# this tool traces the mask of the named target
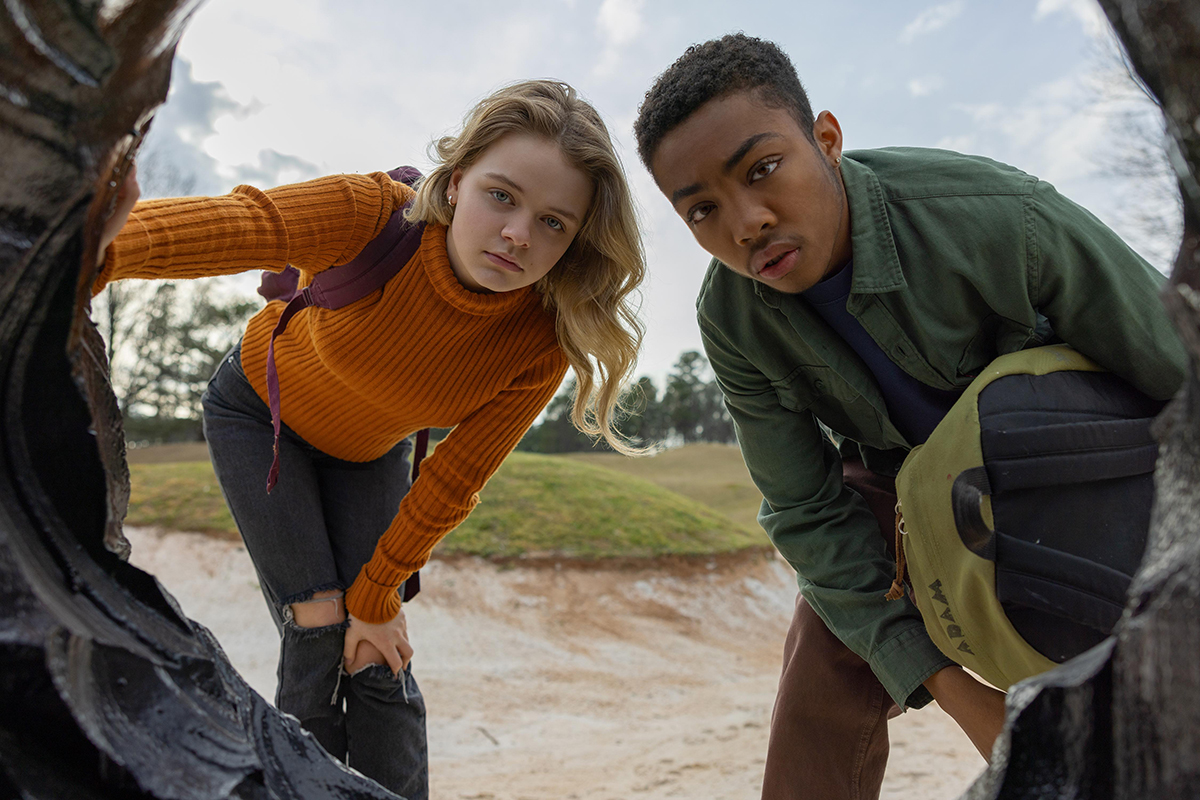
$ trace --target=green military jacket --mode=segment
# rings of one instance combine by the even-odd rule
[[[1034,177],[992,160],[936,150],[890,148],[846,153],[841,163],[851,222],[853,273],[848,310],[895,363],[920,382],[941,389],[963,389],[996,356],[1041,344],[1053,334],[1155,398],[1170,398],[1182,381],[1187,358],[1158,297],[1163,278],[1090,213]],[[895,568],[865,501],[842,484],[838,443],[856,443],[868,467],[893,476],[911,446],[890,421],[880,389],[862,360],[801,298],[738,275],[713,260],[696,301],[703,342],[733,419],[744,458],[764,499],[758,520],[797,573],[801,592],[831,630],[868,663],[900,707],[918,707],[930,701],[922,681],[949,663],[929,640],[916,608],[907,600],[885,601]]]

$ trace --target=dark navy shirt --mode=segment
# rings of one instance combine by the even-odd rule
[[[957,399],[961,392],[940,390],[921,383],[895,364],[847,309],[847,302],[853,278],[852,261],[839,271],[805,291],[802,295],[811,306],[847,343],[863,360],[874,376],[881,390],[892,422],[911,445],[923,444]]]

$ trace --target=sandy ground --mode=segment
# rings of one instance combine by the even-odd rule
[[[434,561],[422,572],[424,592],[406,610],[416,655],[413,668],[428,703],[432,798],[436,800],[614,800],[628,798],[758,798],[781,647],[796,593],[791,571],[777,559],[755,558],[657,566],[645,569],[595,570],[572,565],[500,566],[477,560]],[[272,699],[277,640],[245,550],[238,544],[197,535],[129,529],[134,563],[156,574],[189,614],[211,629],[255,690]],[[956,798],[984,767],[982,760],[946,714],[933,706],[892,721],[892,754],[882,794],[883,798]]]

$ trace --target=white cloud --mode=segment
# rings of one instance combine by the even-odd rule
[[[140,179],[144,197],[220,193],[232,187],[220,177],[221,165],[204,148],[215,135],[217,123],[229,116],[247,117],[251,110],[249,106],[233,100],[221,81],[202,81],[194,79],[192,66],[187,60],[177,57],[173,63],[172,82],[167,103],[157,110],[148,135],[139,155]]]
[[[597,15],[597,25],[604,38],[612,45],[619,47],[629,44],[641,33],[643,25],[642,12],[645,0],[604,0]]]
[[[1089,36],[1094,37],[1106,34],[1108,30],[1108,22],[1103,12],[1095,0],[1038,0],[1034,15],[1035,21],[1040,21],[1051,15],[1059,13],[1066,13],[1075,16],[1082,24],[1084,30]]]
[[[953,1],[925,9],[911,22],[904,28],[899,37],[901,43],[910,43],[919,36],[932,33],[944,27],[961,14],[965,7],[965,0],[951,0]]]
[[[198,81],[193,76],[192,64],[178,56],[173,64],[171,89],[166,103],[157,111],[146,140],[139,154],[139,175],[144,197],[155,197],[198,194],[203,195],[223,193],[241,182],[265,187],[316,177],[322,172],[317,165],[299,156],[261,148],[252,161],[240,163],[222,161],[209,152],[208,147],[228,121],[247,121],[262,111],[263,105],[257,102],[245,104],[233,100],[222,81]]]
[[[634,42],[643,32],[644,25],[643,14],[644,0],[603,0],[596,17],[596,27],[602,42],[602,52],[594,71],[597,76],[611,75],[619,64],[622,50]]]
[[[1068,77],[1036,87],[1019,103],[1005,106],[997,103],[961,104],[954,107],[969,116],[973,123],[971,136],[983,152],[1056,184],[1071,184],[1092,178],[1097,171],[1096,152],[1108,144],[1105,119],[1088,107],[1078,80]]]
[[[297,156],[284,154],[270,148],[260,150],[254,162],[237,165],[234,169],[236,173],[238,183],[247,183],[257,186],[274,186],[287,183],[293,183],[320,177],[321,171],[319,166]]]
[[[909,81],[908,86],[911,95],[915,97],[922,97],[927,96],[943,88],[945,82],[939,75],[930,75],[920,78],[915,78]]]

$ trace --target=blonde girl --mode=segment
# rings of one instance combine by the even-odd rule
[[[618,397],[633,368],[642,334],[630,297],[643,278],[644,264],[629,190],[609,136],[598,114],[566,84],[531,80],[498,90],[471,110],[460,133],[435,142],[438,166],[412,190],[383,174],[335,176],[264,191],[243,185],[225,197],[158,200],[134,204],[137,183],[127,183],[123,204],[105,234],[97,292],[109,281],[124,278],[187,278],[296,266],[303,286],[316,274],[352,260],[404,203],[408,220],[426,222],[417,253],[382,289],[338,310],[311,308],[295,318],[275,344],[283,429],[275,441],[266,384],[267,347],[284,304],[271,302],[249,322],[241,343],[218,368],[204,396],[205,430],[217,477],[255,565],[281,636],[277,706],[298,718],[332,754],[410,800],[427,797],[424,704],[408,663],[412,657],[399,590],[426,561],[434,545],[469,514],[481,489],[554,394],[570,366],[578,378],[572,417],[578,428],[628,452],[613,426]],[[419,479],[409,487],[409,435],[424,427],[454,428],[422,466]],[[281,477],[272,492],[263,487],[277,445]]]

